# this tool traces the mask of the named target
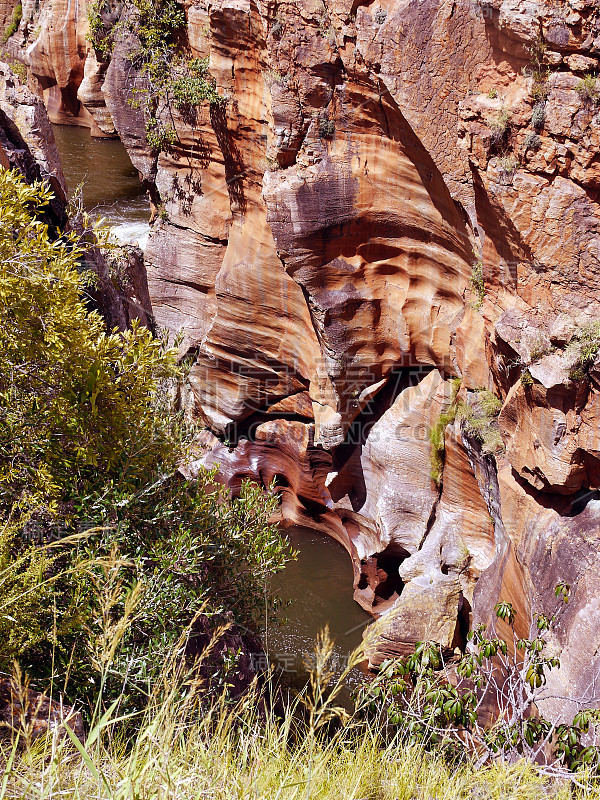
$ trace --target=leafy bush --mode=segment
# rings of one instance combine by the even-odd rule
[[[88,38],[101,56],[107,58],[118,40],[136,41],[129,57],[136,68],[140,70],[144,82],[133,90],[132,106],[143,109],[147,143],[155,150],[164,150],[176,141],[175,128],[164,120],[170,117],[170,109],[175,108],[184,113],[187,122],[193,122],[193,110],[205,102],[216,104],[223,102],[215,87],[215,80],[209,75],[207,59],[190,58],[180,42],[186,26],[185,9],[175,0],[131,0],[117,22],[111,24],[110,17],[111,8],[105,0],[94,0],[88,10],[89,31]]]
[[[10,21],[2,34],[2,44],[5,44],[12,35],[17,32],[22,18],[22,4],[18,3],[13,10]]]
[[[85,304],[86,274],[81,271],[82,249],[73,235],[53,240],[39,216],[52,194],[41,182],[29,187],[18,173],[0,170],[0,513],[4,531],[0,540],[0,602],[14,627],[0,655],[0,668],[6,670],[16,656],[33,676],[69,678],[72,692],[94,696],[98,657],[94,655],[106,624],[117,625],[124,608],[130,608],[131,625],[122,636],[107,687],[116,697],[123,691],[131,704],[142,705],[170,645],[199,610],[256,628],[275,608],[266,578],[285,564],[287,551],[276,528],[267,522],[276,504],[256,487],[245,486],[236,501],[214,485],[214,473],[201,473],[197,482],[186,481],[176,470],[187,455],[195,433],[174,410],[175,386],[181,375],[176,351],[137,324],[124,333],[106,332],[102,318]],[[51,552],[37,545],[55,541],[66,545]],[[110,612],[102,613],[108,595]]]
[[[359,690],[356,702],[367,716],[379,721],[393,733],[398,730],[406,731],[410,743],[443,749],[450,757],[460,758],[466,746],[480,764],[498,761],[512,763],[521,758],[538,765],[548,774],[559,775],[586,767],[599,776],[600,748],[585,745],[585,736],[593,724],[600,722],[600,710],[580,710],[569,724],[551,723],[540,711],[544,699],[553,695],[546,686],[548,671],[560,667],[560,660],[548,649],[548,636],[558,628],[561,608],[552,615],[536,614],[532,617],[528,638],[520,638],[515,631],[515,611],[508,602],[499,602],[495,608],[495,614],[510,630],[508,642],[499,637],[494,626],[479,625],[470,634],[466,653],[458,660],[446,661],[439,645],[434,642],[417,642],[414,654],[405,658],[383,663],[376,679]],[[562,583],[555,588],[560,605],[567,602],[570,590],[568,584]],[[484,723],[491,709],[496,709],[494,724]],[[598,701],[591,695],[577,699],[582,704]]]

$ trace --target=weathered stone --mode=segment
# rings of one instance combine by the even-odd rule
[[[575,586],[579,543],[568,505],[600,485],[598,435],[600,377],[595,363],[579,369],[570,344],[578,326],[600,317],[597,286],[600,275],[600,121],[593,95],[580,86],[583,73],[594,72],[600,52],[600,10],[595,0],[572,0],[560,15],[551,0],[492,0],[480,5],[461,0],[403,0],[374,7],[334,0],[325,7],[308,0],[274,10],[245,0],[201,1],[187,9],[190,52],[207,57],[224,104],[198,107],[191,119],[172,111],[178,141],[161,155],[147,147],[143,114],[129,103],[137,75],[122,41],[106,68],[87,53],[74,5],[41,3],[41,30],[28,62],[56,113],[74,115],[76,94],[106,133],[113,122],[159,209],[146,253],[150,294],[158,324],[184,333],[183,350],[194,356],[187,408],[230,445],[207,436],[203,464],[220,464],[221,478],[235,491],[244,476],[279,487],[282,523],[301,522],[341,540],[354,560],[356,599],[379,617],[369,645],[372,664],[431,636],[448,648],[459,646],[471,619],[489,621],[498,597],[512,601],[526,627],[533,597],[548,607],[551,591],[543,568],[558,546]],[[458,420],[447,428],[441,491],[430,479],[430,431],[452,400],[450,377],[462,377],[461,402],[469,390],[488,389],[504,400],[499,420],[507,457],[489,455]],[[589,569],[600,551],[592,535],[563,636],[566,656],[556,681],[582,686],[588,670],[576,642],[595,627],[597,597]],[[574,515],[591,531],[596,515],[591,502]],[[548,74],[533,69],[535,60],[549,66]],[[552,581],[560,570],[552,560]]]

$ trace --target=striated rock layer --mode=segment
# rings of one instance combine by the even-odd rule
[[[282,521],[312,526],[342,541],[354,561],[356,600],[378,617],[368,646],[371,664],[409,649],[418,639],[435,638],[447,649],[461,647],[473,620],[489,620],[498,598],[514,602],[525,628],[532,608],[553,611],[553,585],[563,578],[574,593],[556,642],[564,665],[552,680],[578,690],[598,666],[600,595],[592,578],[600,550],[599,362],[592,323],[599,318],[600,220],[599,105],[593,82],[600,58],[600,11],[595,0],[522,0],[385,0],[356,4],[340,0],[261,3],[250,0],[200,0],[187,8],[190,53],[206,58],[224,103],[183,115],[172,109],[177,141],[163,153],[146,146],[142,111],[129,103],[136,76],[125,42],[103,63],[82,41],[83,22],[77,4],[40,4],[41,28],[35,38],[20,26],[29,68],[57,115],[75,98],[100,130],[119,133],[161,213],[156,216],[145,259],[156,322],[184,335],[183,350],[193,357],[188,408],[212,433],[202,463],[220,465],[222,477],[233,489],[246,477],[279,487]],[[435,437],[446,445],[432,453]]]

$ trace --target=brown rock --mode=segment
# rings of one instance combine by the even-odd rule
[[[61,737],[66,735],[65,727],[69,728],[80,741],[84,741],[84,728],[82,716],[71,706],[63,704],[62,700],[55,700],[26,686],[20,686],[13,680],[6,678],[0,678],[0,734],[11,736],[17,732],[30,742],[47,733],[58,731]]]

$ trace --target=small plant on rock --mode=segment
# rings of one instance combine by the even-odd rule
[[[458,393],[460,388],[461,382],[461,378],[455,378],[452,382],[451,396],[449,405],[446,411],[441,413],[431,430],[429,436],[431,448],[430,451],[430,474],[432,479],[437,486],[441,486],[443,475],[445,452],[445,433],[447,426],[454,423],[459,409]]]
[[[600,86],[597,77],[591,74],[588,74],[576,84],[575,89],[582,100],[587,103],[595,105],[599,103],[600,99]]]
[[[550,71],[548,66],[545,62],[545,54],[547,49],[547,45],[544,41],[541,34],[530,49],[531,65],[527,72],[533,79],[533,84],[531,92],[533,99],[539,102],[545,102],[549,92],[548,80],[550,75]]]
[[[535,104],[532,111],[532,115],[531,124],[534,130],[538,132],[543,129],[545,123],[546,113],[545,101],[541,100]]]
[[[499,178],[501,183],[505,185],[511,184],[519,166],[519,162],[516,156],[512,154],[505,154],[497,158],[497,165],[499,169]]]
[[[477,300],[474,306],[477,310],[480,310],[485,299],[485,285],[483,271],[483,261],[479,258],[473,263],[470,281],[472,291],[476,294]]]
[[[541,139],[538,134],[533,132],[529,132],[526,137],[524,141],[524,148],[525,152],[530,151],[536,152],[540,149],[541,145]]]
[[[489,125],[491,133],[491,141],[492,145],[498,145],[505,141],[509,129],[511,113],[503,106],[497,113],[495,117],[490,121]]]
[[[324,117],[320,119],[319,124],[319,134],[320,138],[327,139],[333,138],[335,131],[335,124],[334,120],[330,119]]]
[[[13,10],[9,23],[3,33],[1,40],[2,44],[5,44],[12,35],[17,32],[22,18],[22,4],[18,3]]]
[[[521,374],[520,379],[522,386],[526,389],[530,388],[533,384],[533,379],[528,369],[524,369]]]
[[[586,378],[590,368],[596,359],[600,350],[600,321],[594,321],[586,324],[580,327],[575,333],[565,352],[566,356],[575,358],[575,362],[570,372],[570,379],[576,381]]]
[[[467,433],[481,443],[483,453],[497,453],[505,447],[498,426],[498,416],[502,407],[502,401],[490,391],[480,389],[475,396],[471,404],[461,403],[460,413]]]

